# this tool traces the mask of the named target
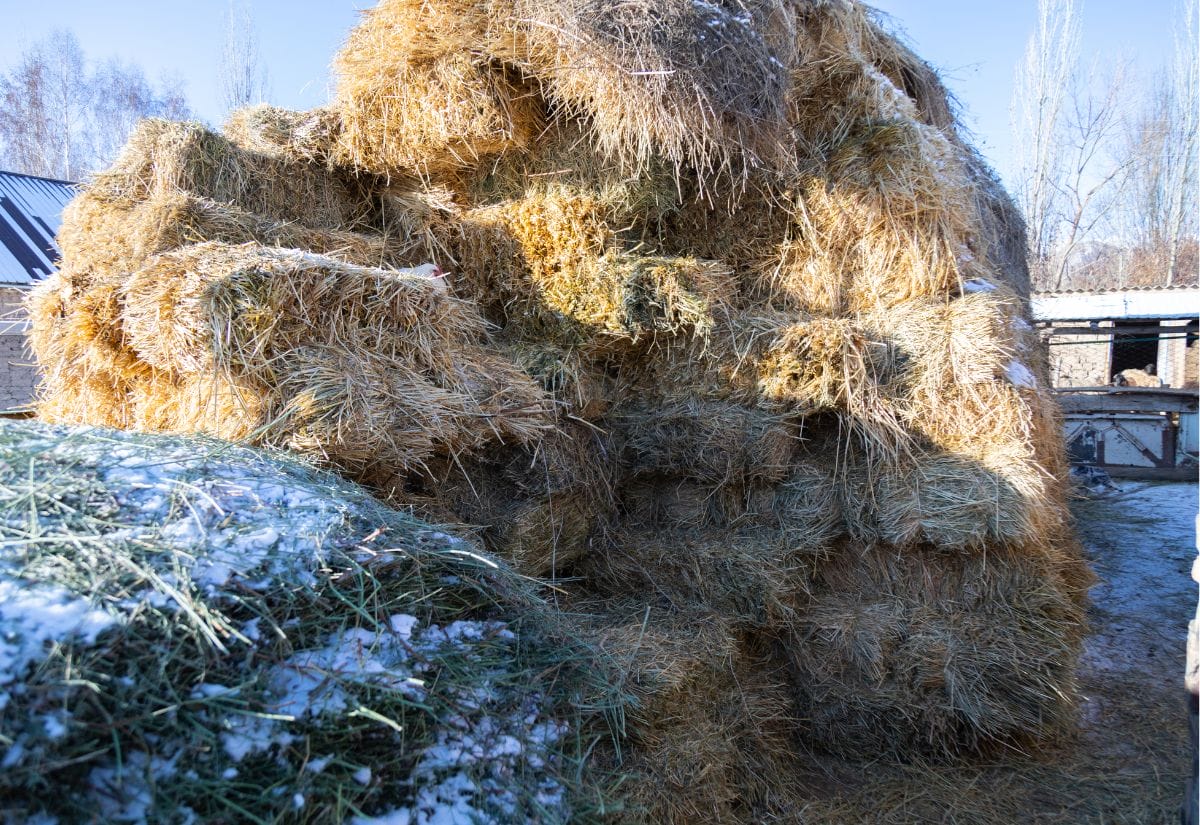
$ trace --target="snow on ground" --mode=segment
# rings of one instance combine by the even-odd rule
[[[1083,733],[1101,751],[1114,751],[1136,760],[1144,757],[1133,743],[1136,736],[1169,736],[1155,725],[1174,725],[1172,708],[1179,705],[1178,724],[1183,725],[1183,682],[1188,621],[1196,614],[1197,588],[1190,575],[1196,548],[1197,485],[1193,483],[1150,483],[1119,481],[1120,491],[1079,502],[1074,508],[1078,532],[1099,581],[1091,590],[1091,633],[1086,640],[1079,673],[1085,697],[1082,709]]]
[[[1081,503],[1076,509],[1077,528],[1099,580],[1091,592],[1093,604],[1093,634],[1087,641],[1083,665],[1104,670],[1144,670],[1149,659],[1166,658],[1180,662],[1177,677],[1181,680],[1187,623],[1196,610],[1197,590],[1190,577],[1192,562],[1196,555],[1197,484],[1184,483],[1140,483],[1120,482],[1121,492]]]

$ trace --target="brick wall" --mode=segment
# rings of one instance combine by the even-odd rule
[[[1111,343],[1111,336],[1081,335],[1077,336],[1056,336],[1049,346],[1051,383],[1056,387],[1104,386],[1110,383],[1109,370]]]
[[[22,288],[0,287],[0,412],[25,407],[32,402],[34,390],[38,380],[38,374],[27,341],[28,324],[23,305],[26,292]]]

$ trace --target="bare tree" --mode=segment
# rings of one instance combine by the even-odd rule
[[[257,33],[250,11],[243,0],[230,0],[225,20],[226,26],[220,72],[223,101],[228,111],[265,100],[269,93],[269,81],[267,68],[261,61]]]
[[[115,59],[110,59],[96,68],[90,79],[94,89],[90,114],[92,127],[89,133],[93,157],[102,162],[114,157],[138,122],[144,117],[162,117],[181,120],[189,116],[180,80],[164,79],[157,90],[147,81],[141,68],[134,65],[124,65]]]
[[[0,159],[7,168],[42,176],[73,180],[108,164],[140,118],[157,115],[181,118],[188,115],[180,82],[166,82],[157,89],[147,82],[141,69],[111,59],[92,70],[76,38],[67,31],[56,31],[43,41],[33,45],[21,55],[15,67],[0,76]]]
[[[1065,83],[1070,89],[1069,106],[1063,121],[1061,149],[1063,160],[1058,179],[1046,182],[1057,194],[1060,211],[1052,217],[1056,224],[1053,247],[1045,251],[1044,275],[1046,284],[1062,290],[1069,276],[1074,256],[1081,243],[1089,239],[1118,207],[1133,163],[1130,157],[1114,157],[1111,152],[1114,140],[1120,133],[1125,82],[1123,66],[1100,82],[1098,68],[1094,64],[1091,70],[1082,74],[1078,72]]]
[[[1080,35],[1079,6],[1076,0],[1039,0],[1037,26],[1027,45],[1024,57],[1017,70],[1013,104],[1014,147],[1017,158],[1016,195],[1027,224],[1031,262],[1035,278],[1044,277],[1057,235],[1062,186],[1063,162],[1062,152],[1064,120],[1068,107],[1068,84],[1064,81],[1075,74],[1078,61]]]
[[[1155,82],[1139,114],[1132,122],[1125,146],[1133,171],[1129,198],[1125,206],[1125,231],[1143,260],[1159,270],[1159,283],[1174,284],[1181,275],[1181,255],[1194,244],[1198,233],[1198,156],[1200,145],[1200,64],[1196,12],[1192,4],[1184,4],[1180,14],[1182,26],[1177,27],[1173,62],[1168,71]]]
[[[19,59],[16,67],[0,79],[0,141],[8,165],[31,174],[68,179],[83,171],[84,158],[83,137],[92,90],[87,78],[84,54],[75,37],[67,31],[59,30],[27,50]]]

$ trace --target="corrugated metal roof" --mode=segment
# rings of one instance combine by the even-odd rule
[[[75,185],[68,182],[8,172],[0,171],[0,285],[27,285],[43,279],[56,270],[55,264],[61,254],[55,240],[64,206],[76,195]]]
[[[1030,302],[1033,319],[1040,321],[1074,321],[1141,319],[1188,319],[1200,316],[1200,287],[1190,286],[1170,289],[1141,289],[1097,292],[1035,293]]]
[[[1198,287],[1194,283],[1185,285],[1169,285],[1126,287],[1115,287],[1103,289],[1075,289],[1040,291],[1034,291],[1032,295],[1040,297],[1045,296],[1070,295],[1101,295],[1115,293],[1133,293],[1194,290]]]

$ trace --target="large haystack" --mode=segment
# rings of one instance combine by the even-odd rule
[[[35,296],[35,346],[48,374],[39,409],[46,419],[170,431],[202,431],[301,451],[372,485],[383,497],[432,517],[474,525],[485,544],[531,574],[555,577],[555,598],[621,659],[636,700],[621,748],[637,812],[651,821],[795,819],[804,754],[828,748],[867,756],[956,755],[1053,736],[1070,722],[1087,574],[1068,529],[1058,422],[1026,311],[1022,226],[1003,190],[956,130],[952,107],[937,76],[854,1],[717,3],[652,0],[631,4],[385,0],[368,12],[335,62],[340,77],[334,104],[311,114],[258,108],[235,115],[224,134],[156,121],[142,127],[113,171],[100,175],[66,217],[63,270]]]

